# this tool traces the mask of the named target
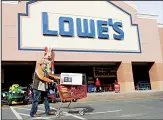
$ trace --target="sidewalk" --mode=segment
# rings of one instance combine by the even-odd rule
[[[89,96],[87,98],[79,100],[81,102],[93,101],[108,100],[117,100],[124,99],[139,98],[152,98],[159,97],[163,97],[163,91],[158,91],[148,90],[144,91],[146,90],[142,91],[137,91],[125,93],[120,93],[110,92],[94,93],[90,93],[86,94]]]

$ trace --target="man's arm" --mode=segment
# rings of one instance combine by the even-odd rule
[[[52,80],[48,79],[50,78],[44,77],[44,75],[41,68],[39,66],[36,71],[36,73],[40,79],[46,82],[51,82]]]
[[[49,73],[49,76],[55,78],[53,79],[59,80],[60,78],[60,77],[53,75]]]

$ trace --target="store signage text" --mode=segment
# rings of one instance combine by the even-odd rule
[[[53,20],[55,21],[53,22],[58,22],[59,26],[59,30],[49,30],[48,26],[50,25],[48,24],[52,24],[54,23],[49,23],[48,18],[48,13],[46,12],[42,12],[43,35],[45,35],[58,36],[58,35],[66,37],[74,37],[75,32],[74,28],[76,25],[77,35],[79,37],[89,38],[93,38],[97,37],[100,39],[110,39],[110,37],[109,30],[110,32],[109,25],[114,30],[113,37],[113,39],[119,40],[123,40],[124,38],[124,32],[122,28],[123,27],[122,22],[113,22],[113,19],[109,18],[108,20],[100,20],[88,19],[76,18],[76,22],[73,21],[75,21],[74,18],[70,17],[62,16],[59,17],[58,21]],[[68,24],[68,30],[65,30],[65,24]],[[96,33],[96,29],[97,31],[97,36]],[[89,21],[89,25],[88,23]]]
[[[114,68],[106,68],[98,67],[94,67],[94,77],[100,77],[98,78],[103,77],[103,78],[106,77],[116,77],[116,69]]]

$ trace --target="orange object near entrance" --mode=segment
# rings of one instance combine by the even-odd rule
[[[115,93],[119,93],[120,91],[120,85],[119,84],[115,84],[114,87]]]

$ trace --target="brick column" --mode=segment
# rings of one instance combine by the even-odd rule
[[[150,81],[152,90],[161,90],[159,91],[163,90],[163,63],[154,63],[151,67],[149,71]]]
[[[128,92],[135,91],[134,83],[133,76],[132,67],[132,63],[130,62],[122,62],[119,66],[118,70],[117,71],[117,76],[118,82],[120,85],[120,92]]]

